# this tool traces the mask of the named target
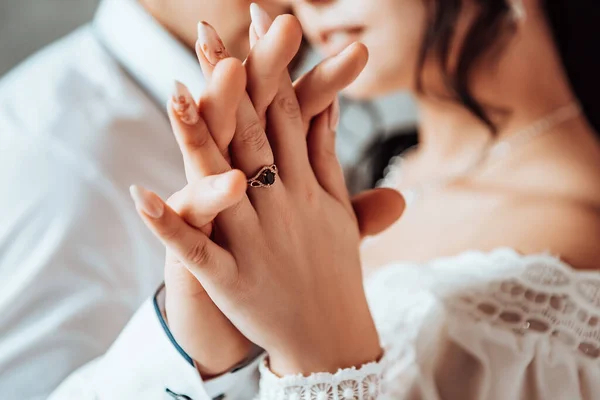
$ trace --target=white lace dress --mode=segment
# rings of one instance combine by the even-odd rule
[[[600,399],[600,274],[577,272],[551,255],[522,256],[509,249],[501,249],[490,253],[473,252],[420,265],[398,263],[390,265],[374,273],[366,282],[367,297],[385,350],[384,360],[357,369],[342,370],[335,374],[318,373],[309,377],[293,376],[278,378],[262,364],[259,400],[424,399],[486,399],[540,399]]]

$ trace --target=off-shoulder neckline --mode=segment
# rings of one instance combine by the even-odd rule
[[[436,257],[426,261],[418,262],[403,261],[393,262],[379,269],[384,270],[394,265],[409,265],[423,267],[436,270],[442,268],[446,269],[450,266],[464,266],[482,262],[489,265],[493,265],[504,266],[509,265],[516,269],[523,269],[529,266],[542,264],[556,268],[569,275],[576,275],[580,277],[587,275],[598,277],[600,269],[594,271],[577,269],[569,264],[558,255],[547,252],[543,252],[528,254],[524,254],[510,247],[498,247],[491,250],[467,250],[453,255]]]

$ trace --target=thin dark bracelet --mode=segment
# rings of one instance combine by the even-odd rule
[[[165,284],[163,283],[157,290],[153,298],[154,309],[164,331],[170,341],[180,354],[192,367],[196,368],[195,362],[193,360],[177,342],[173,336],[168,326],[166,319],[166,317],[161,310],[159,303],[160,296],[164,296],[165,290]],[[230,369],[219,375],[223,375],[229,373],[234,373],[244,368],[250,364],[264,352],[264,350],[257,346],[255,344],[253,349],[248,356]],[[164,304],[164,300],[160,302]]]
[[[193,359],[185,352],[177,342],[173,336],[165,320],[165,317],[161,311],[158,301],[159,296],[164,296],[165,283],[163,283],[157,290],[153,298],[154,309],[164,331],[170,341],[184,359],[193,367],[195,367]]]

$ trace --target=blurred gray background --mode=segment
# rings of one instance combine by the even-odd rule
[[[89,21],[93,16],[98,0],[0,0],[0,77],[35,51],[72,31],[77,27]]]
[[[100,0],[0,0],[0,77],[33,53],[48,44],[66,35],[78,27],[90,21]],[[377,102],[385,126],[402,126],[413,123],[416,113],[414,106],[408,96],[402,95],[383,99]],[[343,125],[353,127],[352,132],[360,132],[360,136],[367,135],[371,132],[373,127],[368,124],[372,118],[360,118],[366,116],[359,113],[350,121],[342,120]]]

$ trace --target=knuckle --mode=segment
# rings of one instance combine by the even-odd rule
[[[297,188],[297,191],[294,196],[303,206],[310,208],[315,206],[319,206],[321,199],[319,194],[320,188],[319,184],[312,178],[301,183]]]
[[[191,129],[183,135],[183,139],[184,143],[187,147],[194,148],[201,148],[206,146],[212,138],[208,129],[203,123],[198,129]]]
[[[202,240],[203,241],[196,241],[192,247],[188,251],[186,255],[186,259],[190,262],[195,265],[202,266],[208,265],[211,259],[211,255],[206,241]]]
[[[247,147],[252,151],[258,152],[262,151],[266,149],[268,144],[268,140],[260,122],[259,121],[255,121],[242,128],[239,135],[239,139],[245,147]]]
[[[164,228],[161,233],[162,238],[167,242],[170,243],[178,242],[181,238],[182,235],[180,230],[175,228],[170,227],[168,228]]]
[[[301,118],[301,113],[300,106],[296,98],[288,96],[281,96],[276,100],[275,104],[277,104],[278,108],[282,110],[288,118]]]
[[[319,199],[317,193],[313,188],[309,188],[305,193],[305,201],[307,205],[313,207],[318,205]]]

